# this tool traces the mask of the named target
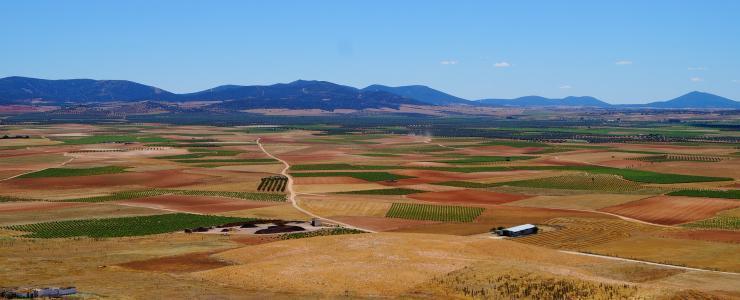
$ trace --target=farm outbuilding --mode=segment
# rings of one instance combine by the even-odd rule
[[[538,231],[538,227],[534,225],[530,224],[525,224],[516,226],[507,228],[497,231],[497,235],[512,237],[522,236],[532,234],[536,234]]]

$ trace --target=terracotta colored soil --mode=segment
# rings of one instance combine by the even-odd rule
[[[185,212],[204,213],[210,213],[232,211],[250,209],[274,205],[277,203],[232,199],[221,197],[188,196],[181,195],[165,195],[121,201],[116,203],[127,205]]]
[[[320,184],[358,184],[367,183],[367,181],[360,179],[349,177],[338,176],[336,177],[294,177],[294,183],[299,185]]]
[[[461,203],[484,204],[500,204],[525,199],[531,197],[526,195],[510,194],[476,190],[466,189],[464,190],[458,190],[435,192],[420,193],[408,195],[409,198],[426,201],[445,203]]]
[[[659,224],[672,225],[705,219],[713,216],[720,211],[733,208],[740,207],[740,201],[706,198],[681,197],[667,196],[657,196],[601,209],[601,211],[609,212],[641,220]]]
[[[120,266],[131,269],[138,270],[159,272],[182,273],[192,272],[213,269],[229,265],[229,263],[211,257],[212,252],[206,252],[204,253],[195,253],[183,255],[164,257],[131,262],[120,264]]]
[[[52,189],[75,188],[94,187],[98,188],[102,187],[122,185],[138,185],[155,188],[176,187],[205,182],[210,176],[195,174],[185,173],[179,170],[158,170],[160,171],[137,172],[130,172],[114,174],[87,176],[63,177],[31,178],[24,178],[14,179],[3,183],[3,185],[11,184],[13,188],[29,189]]]
[[[660,235],[664,237],[697,240],[712,241],[732,243],[740,243],[740,232],[736,231],[714,230],[692,230],[690,231],[668,232]]]
[[[72,207],[85,206],[91,204],[83,203],[59,202],[5,202],[0,204],[0,213],[19,212],[32,211],[45,210],[49,210]]]
[[[344,216],[332,217],[332,219],[335,220],[352,225],[377,231],[388,231],[397,230],[405,228],[416,227],[423,225],[437,224],[441,222],[429,221],[411,220],[403,219],[379,217]]]

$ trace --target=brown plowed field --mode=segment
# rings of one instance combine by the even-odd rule
[[[733,208],[740,207],[740,201],[706,198],[683,197],[667,196],[658,196],[600,209],[603,211],[617,214],[636,219],[659,224],[672,225],[705,219],[713,216],[720,211]]]
[[[352,225],[377,231],[391,231],[427,225],[437,224],[441,222],[429,221],[413,220],[393,218],[357,216],[340,216],[331,218],[334,220]]]
[[[667,232],[659,236],[663,237],[685,239],[698,240],[711,241],[733,243],[740,243],[740,232],[736,231],[716,230],[689,230],[685,231]]]
[[[478,190],[464,189],[466,190],[458,190],[435,192],[420,193],[408,195],[409,198],[426,201],[445,203],[460,203],[483,204],[500,204],[525,199],[531,197],[526,195],[510,194],[493,192]]]
[[[242,210],[281,204],[279,203],[262,202],[232,199],[220,197],[187,196],[181,195],[165,195],[115,202],[117,203],[127,205],[185,212],[202,213],[211,213]]]
[[[18,178],[10,180],[0,184],[0,188],[8,187],[12,188],[29,189],[61,189],[68,188],[101,187],[123,185],[137,185],[156,188],[176,187],[195,184],[205,182],[205,179],[214,177],[196,174],[191,174],[185,173],[179,170],[158,170],[160,171],[136,172],[129,172],[113,174],[86,176],[64,177],[28,178]]]
[[[486,178],[490,176],[490,173],[467,173],[451,172],[428,170],[416,170],[411,169],[407,170],[393,170],[392,173],[402,175],[416,177],[416,178],[401,179],[396,182],[378,182],[382,184],[394,186],[403,185],[408,185],[428,183],[451,181],[462,181],[466,180]]]
[[[8,202],[0,203],[0,213],[20,212],[57,209],[81,206],[90,205],[85,203],[58,202],[35,202],[25,201],[23,202]]]
[[[206,252],[204,253],[194,253],[182,255],[157,258],[128,262],[119,265],[123,267],[136,270],[175,273],[183,273],[208,270],[230,265],[229,263],[211,257],[212,252]]]

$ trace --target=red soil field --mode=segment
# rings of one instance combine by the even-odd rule
[[[525,199],[531,197],[526,195],[501,193],[477,190],[466,189],[464,190],[459,190],[436,192],[432,192],[420,193],[408,195],[409,198],[432,202],[462,204],[466,203],[477,204],[500,204]]]
[[[684,239],[699,240],[720,242],[735,243],[740,243],[740,232],[736,231],[718,230],[689,230],[691,231],[668,232],[661,234],[661,237]]]
[[[407,170],[393,170],[392,173],[396,174],[416,177],[417,178],[402,179],[392,183],[388,182],[378,182],[378,183],[391,186],[406,185],[410,185],[424,183],[429,183],[451,181],[462,181],[472,179],[478,179],[490,177],[490,173],[467,173],[451,172],[428,170],[416,170],[411,169]]]
[[[77,188],[94,187],[98,188],[103,187],[129,185],[137,185],[155,188],[177,187],[182,186],[205,182],[205,179],[215,177],[197,174],[185,173],[180,170],[162,170],[158,171],[136,172],[88,176],[62,177],[32,178],[17,178],[0,184],[0,188],[6,187],[22,189],[54,189]]]
[[[227,266],[229,265],[229,263],[210,257],[215,252],[207,252],[203,253],[194,253],[182,255],[157,258],[131,262],[120,264],[120,266],[131,269],[138,270],[159,272],[178,273],[185,273],[212,269]]]
[[[377,231],[391,231],[400,229],[440,223],[435,221],[410,220],[404,219],[378,217],[356,216],[340,216],[338,217],[332,217],[332,219],[352,225]]]
[[[213,213],[249,209],[275,205],[280,203],[261,202],[244,200],[232,199],[220,197],[186,196],[184,195],[165,195],[128,200],[117,202],[116,203],[120,204],[158,209],[170,210],[182,212],[203,213]]]
[[[91,205],[86,203],[59,202],[27,202],[10,202],[0,203],[0,213],[21,212],[29,211],[50,210],[64,208]]]
[[[340,176],[336,177],[294,177],[294,183],[299,185],[320,184],[358,184],[367,183],[367,181],[351,177],[345,177]]]
[[[636,219],[659,224],[668,225],[672,225],[705,219],[713,216],[720,211],[733,208],[740,207],[740,201],[719,199],[686,197],[664,196],[658,196],[600,209],[604,211]]]

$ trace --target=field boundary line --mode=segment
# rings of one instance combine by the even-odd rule
[[[686,270],[690,271],[709,272],[730,275],[740,275],[740,273],[727,271],[721,271],[705,269],[666,264],[647,261],[610,256],[572,251],[562,250],[557,250],[557,251],[570,254],[577,255],[593,257],[622,261],[632,262],[665,267]]]
[[[261,142],[261,137],[256,139],[256,143],[262,151],[269,157],[279,161],[284,165],[284,168],[282,169],[280,174],[288,178],[288,181],[286,186],[286,190],[288,193],[288,199],[294,208],[312,217],[320,219],[343,226],[350,229],[355,229],[373,233],[376,233],[376,231],[355,226],[320,216],[307,210],[303,208],[297,203],[296,199],[297,193],[293,189],[293,179],[290,175],[288,171],[291,166],[288,162],[272,154],[266,150]]]
[[[75,159],[75,157],[71,157],[70,159],[57,165],[48,167],[41,169],[26,172],[19,174],[0,180],[0,182],[9,180],[22,176],[33,173],[42,171],[48,169],[61,167],[69,163]],[[67,153],[65,152],[64,156],[67,156]]]

